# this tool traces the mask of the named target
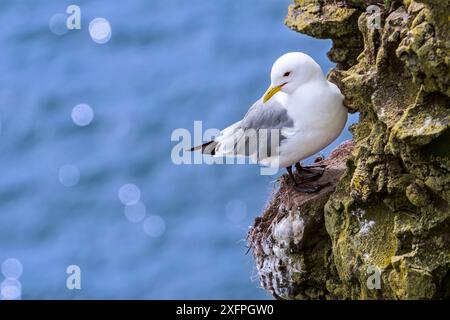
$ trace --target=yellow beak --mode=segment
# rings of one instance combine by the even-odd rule
[[[279,86],[271,87],[268,88],[263,97],[263,103],[265,103],[271,99],[275,94],[281,90],[282,86],[280,84]]]

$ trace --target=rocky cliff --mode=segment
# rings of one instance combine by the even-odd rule
[[[338,85],[345,97],[345,103],[350,112],[360,112],[359,122],[352,126],[353,142],[344,144],[324,162],[327,166],[323,180],[331,183],[317,195],[296,195],[285,177],[280,177],[280,186],[263,214],[256,221],[248,236],[262,286],[278,299],[450,299],[450,100],[449,77],[450,50],[449,21],[449,2],[440,0],[367,1],[359,0],[296,0],[288,9],[286,25],[293,30],[318,38],[331,38],[334,44],[328,55],[337,65],[327,77]]]

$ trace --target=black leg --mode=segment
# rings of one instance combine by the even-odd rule
[[[299,174],[302,170],[302,167],[300,163],[301,162],[298,162],[295,164],[296,170]]]
[[[294,186],[297,186],[298,184],[292,172],[292,166],[288,166],[290,167],[286,167],[286,169],[291,180],[294,184]]]

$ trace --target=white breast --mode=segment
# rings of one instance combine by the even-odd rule
[[[279,164],[280,167],[286,167],[294,164],[322,150],[337,138],[343,130],[347,120],[347,109],[342,105],[343,97],[338,88],[333,84],[327,81],[312,83],[302,86],[289,97],[287,103],[288,115],[294,119],[295,126],[290,136],[282,142],[280,149]]]

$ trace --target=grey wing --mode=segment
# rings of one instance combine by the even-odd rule
[[[249,156],[253,157],[257,161],[272,156],[281,143],[285,136],[283,136],[283,130],[294,127],[293,119],[289,117],[287,111],[284,107],[274,100],[264,104],[261,99],[254,103],[242,120],[233,126],[231,130],[227,130],[217,147],[218,153],[225,154],[233,153],[234,155]]]
[[[286,128],[294,126],[293,119],[289,117],[286,109],[276,101],[270,101],[263,105],[262,98],[256,102],[252,106],[244,117],[240,124],[244,130],[249,129],[279,129]]]

